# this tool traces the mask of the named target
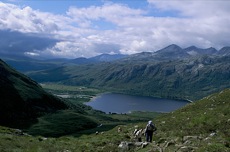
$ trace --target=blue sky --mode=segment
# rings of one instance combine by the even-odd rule
[[[115,1],[107,0],[31,0],[5,0],[0,2],[0,30],[8,30],[21,33],[26,36],[33,34],[33,37],[41,37],[53,39],[52,45],[45,45],[39,49],[31,47],[26,50],[21,50],[25,55],[39,56],[75,58],[78,57],[90,57],[104,53],[115,54],[113,53],[131,54],[146,51],[156,51],[171,44],[176,44],[184,48],[193,45],[203,48],[214,47],[218,49],[225,46],[229,46],[230,22],[229,14],[230,2],[222,0],[164,0],[113,0]],[[9,40],[8,46],[11,47],[19,43]]]

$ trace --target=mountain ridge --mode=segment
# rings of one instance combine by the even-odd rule
[[[70,67],[66,66],[49,70],[30,73],[28,75],[38,82],[57,82],[72,85],[79,85],[106,88],[110,90],[123,92],[140,95],[151,96],[174,98],[190,99],[194,100],[221,89],[230,87],[230,62],[229,64],[230,56],[219,57],[209,56],[200,56],[202,57],[183,60],[165,61],[159,62],[142,60],[144,59],[130,61],[122,60],[110,63],[103,63]]]

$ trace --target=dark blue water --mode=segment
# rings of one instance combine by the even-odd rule
[[[141,111],[162,112],[170,112],[180,108],[184,106],[190,102],[186,101],[182,101],[166,99],[150,97],[136,96],[112,93],[107,93],[109,94],[103,94],[93,99],[89,102],[85,104],[88,105],[95,109],[100,110],[107,113],[111,112],[112,113],[128,113],[132,111]]]

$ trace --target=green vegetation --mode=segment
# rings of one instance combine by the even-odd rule
[[[211,152],[221,151],[222,152],[228,152],[230,148],[230,124],[229,126],[230,119],[230,89],[225,90],[220,92],[199,100],[171,113],[165,114],[152,118],[158,129],[153,138],[154,142],[149,144],[145,148],[137,147],[129,150],[132,151],[159,151],[162,149],[167,152],[174,151],[181,149],[200,152],[206,151]],[[100,127],[96,127],[92,129],[77,132],[70,135],[62,136],[58,138],[47,138],[40,136],[30,136],[18,130],[0,127],[0,150],[3,151],[66,151],[96,151],[105,152],[109,151],[116,152],[121,141],[127,141],[131,142],[134,141],[133,132],[136,127],[140,128],[144,128],[147,121],[142,122],[143,119],[150,120],[152,113],[134,112],[135,113],[124,115],[106,115],[102,114],[93,115],[100,121],[105,123]],[[51,121],[60,125],[60,127],[54,128],[57,131],[62,131],[61,127],[66,128],[69,120],[63,120],[59,118],[59,114],[52,115],[61,121],[59,122]],[[74,117],[75,114],[70,111],[65,111],[65,118]],[[49,116],[42,118],[45,120],[50,121]],[[122,132],[118,132],[118,127],[122,128]],[[143,118],[140,122],[141,116]],[[97,135],[94,133],[98,131]],[[45,124],[48,122],[42,122]]]
[[[0,93],[1,97],[0,104],[1,104],[0,109],[0,124],[8,126],[21,128],[28,127],[30,124],[35,122],[38,117],[43,115],[47,113],[52,113],[58,110],[67,109],[68,107],[63,101],[49,94],[42,89],[42,87],[28,77],[16,71],[0,60]]]
[[[156,113],[134,112],[130,114],[106,114],[100,111],[95,110],[90,107],[83,104],[83,102],[91,100],[89,99],[102,91],[93,88],[69,86],[58,84],[43,84],[42,86],[51,93],[58,95],[64,95],[65,99],[58,98],[44,91],[36,82],[8,67],[5,63],[1,61],[0,68],[0,89],[1,95],[0,118],[0,124],[8,127],[0,127],[0,151],[6,152],[15,151],[34,151],[38,152],[59,151],[96,151],[101,152],[114,151],[119,151],[118,146],[122,141],[135,142],[133,134],[134,129],[139,128],[144,128],[148,120],[153,120],[157,127],[157,132],[153,138],[154,142],[149,144],[144,148],[132,146],[129,151],[164,151],[168,152],[175,151],[196,151],[200,152],[207,151],[214,152],[219,151],[224,152],[228,152],[230,148],[230,89],[226,89],[222,91],[199,100],[171,113],[163,114]],[[133,84],[141,82],[131,76],[140,74],[137,69],[149,69],[143,66],[136,65],[133,69],[135,72],[129,76],[125,74],[126,79],[120,79],[122,75],[118,74],[114,77],[109,77],[108,68],[106,77],[101,77],[108,80],[105,88],[110,87],[117,78],[117,82],[124,82],[124,80]],[[228,71],[215,80],[211,79],[213,75],[209,70],[204,73],[208,77],[207,82],[212,80],[213,84],[217,80],[222,79],[224,81]],[[87,80],[80,83],[89,84],[89,82],[98,86],[105,84],[91,78],[85,70]],[[215,91],[208,87],[201,91]],[[21,130],[8,128],[9,127],[22,128]],[[170,70],[165,72],[170,77]],[[103,76],[105,73],[99,73],[99,77]],[[75,83],[75,78],[70,81]],[[89,65],[84,67],[89,69]],[[77,75],[72,75],[73,79],[75,77]],[[123,84],[118,84],[121,88]],[[112,68],[113,64],[108,67]],[[223,81],[220,81],[221,86]],[[118,127],[121,128],[118,132]],[[102,69],[105,67],[98,67]],[[129,70],[128,67],[125,71]],[[187,76],[186,79],[191,77]]]
[[[90,88],[82,86],[73,86],[60,84],[50,83],[45,83],[40,85],[49,92],[53,94],[66,99],[71,100],[73,103],[77,101],[79,104],[79,102],[83,103],[88,101],[92,98],[96,96],[96,95],[104,92],[103,90],[99,90],[94,88]]]
[[[53,82],[68,85],[83,86],[97,88],[117,92],[136,95],[170,98],[197,100],[210,94],[230,87],[229,74],[230,61],[230,56],[221,57],[204,56],[200,57],[192,58],[182,60],[165,61],[159,62],[143,59],[133,60],[121,60],[116,62],[92,64],[85,65],[65,66],[57,68],[35,72],[26,73],[35,80],[42,83],[45,82]]]
[[[41,135],[51,137],[58,137],[63,135],[72,134],[82,134],[81,131],[85,134],[97,132],[94,128],[99,125],[103,123],[103,126],[99,128],[99,131],[109,130],[116,126],[121,124],[132,123],[136,122],[147,121],[152,118],[157,116],[161,113],[150,112],[146,113],[137,111],[130,114],[111,114],[107,115],[103,112],[95,110],[88,106],[82,103],[90,100],[94,96],[98,93],[102,93],[99,90],[90,88],[74,86],[69,86],[57,84],[47,83],[49,84],[42,84],[43,88],[50,92],[57,95],[69,95],[65,96],[65,103],[72,109],[66,110],[62,110],[52,114],[49,114],[39,118],[37,123],[36,123],[26,130],[30,133],[28,134],[37,135]]]

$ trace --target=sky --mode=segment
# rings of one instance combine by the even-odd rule
[[[230,1],[226,0],[1,0],[0,5],[0,52],[22,54],[29,56],[57,58],[63,58],[92,57],[103,53],[112,54],[132,54],[142,52],[153,52],[163,48],[171,44],[176,44],[184,48],[194,45],[201,48],[206,48],[213,47],[220,49],[225,46],[229,46],[230,24]]]

